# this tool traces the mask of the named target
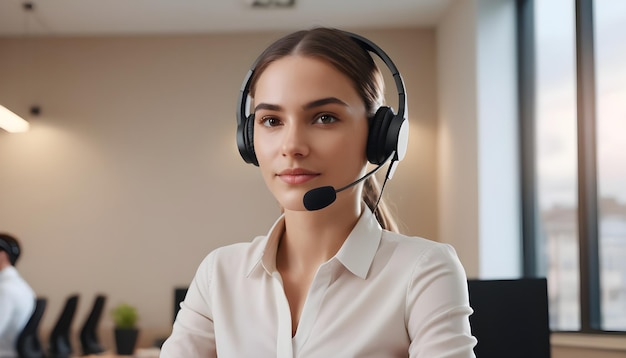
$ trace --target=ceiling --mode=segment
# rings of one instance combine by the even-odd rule
[[[319,25],[344,28],[370,28],[427,27],[434,26],[453,0],[296,0],[293,8],[267,8],[253,7],[249,4],[255,0],[31,0],[35,6],[32,12],[23,11],[24,0],[0,0],[0,36],[42,35],[47,36],[87,36],[193,34],[221,32],[239,32],[283,30],[287,31]]]

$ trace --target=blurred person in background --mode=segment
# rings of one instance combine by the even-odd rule
[[[33,291],[26,281],[21,277],[15,266],[20,256],[21,250],[18,240],[11,235],[0,233],[0,358],[14,358],[18,357],[16,349],[16,342],[19,335],[29,319],[34,309],[35,299],[35,295]]]

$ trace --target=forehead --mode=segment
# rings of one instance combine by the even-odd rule
[[[328,97],[336,97],[346,101],[362,102],[351,80],[344,74],[327,61],[314,57],[299,55],[289,55],[270,63],[259,76],[254,93],[255,101],[276,101],[297,96],[303,98],[314,99]]]

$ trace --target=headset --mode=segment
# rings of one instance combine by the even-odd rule
[[[402,160],[406,153],[408,142],[408,123],[407,116],[408,108],[405,87],[401,76],[397,68],[389,56],[379,47],[368,39],[353,33],[342,31],[366,51],[374,54],[382,60],[393,76],[398,94],[398,114],[394,113],[393,109],[387,106],[382,106],[378,108],[373,117],[369,118],[369,128],[366,152],[368,161],[375,165],[381,165],[391,158],[392,163]],[[239,153],[245,162],[258,166],[258,162],[255,151],[253,138],[254,118],[254,113],[248,114],[248,109],[251,80],[255,70],[257,59],[245,77],[239,94],[237,106],[237,131],[236,136]]]
[[[20,248],[16,241],[11,237],[5,234],[0,234],[0,251],[6,251],[9,257],[10,263],[14,266],[20,254]]]

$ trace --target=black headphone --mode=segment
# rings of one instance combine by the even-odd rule
[[[20,254],[20,250],[19,246],[15,240],[9,236],[4,234],[0,234],[0,251],[6,251],[9,257],[10,263],[14,266]]]
[[[361,48],[378,56],[385,64],[393,76],[399,98],[398,103],[399,109],[396,115],[391,107],[385,106],[379,107],[373,117],[369,118],[369,130],[366,153],[368,161],[375,165],[380,165],[393,155],[392,161],[398,161],[403,159],[406,153],[408,142],[408,124],[407,115],[408,109],[405,88],[401,75],[390,57],[379,47],[368,39],[353,33],[342,31],[358,44]],[[237,116],[237,144],[240,154],[245,162],[258,166],[258,162],[255,151],[253,139],[254,113],[247,114],[251,78],[255,70],[257,60],[245,76],[238,99]]]

